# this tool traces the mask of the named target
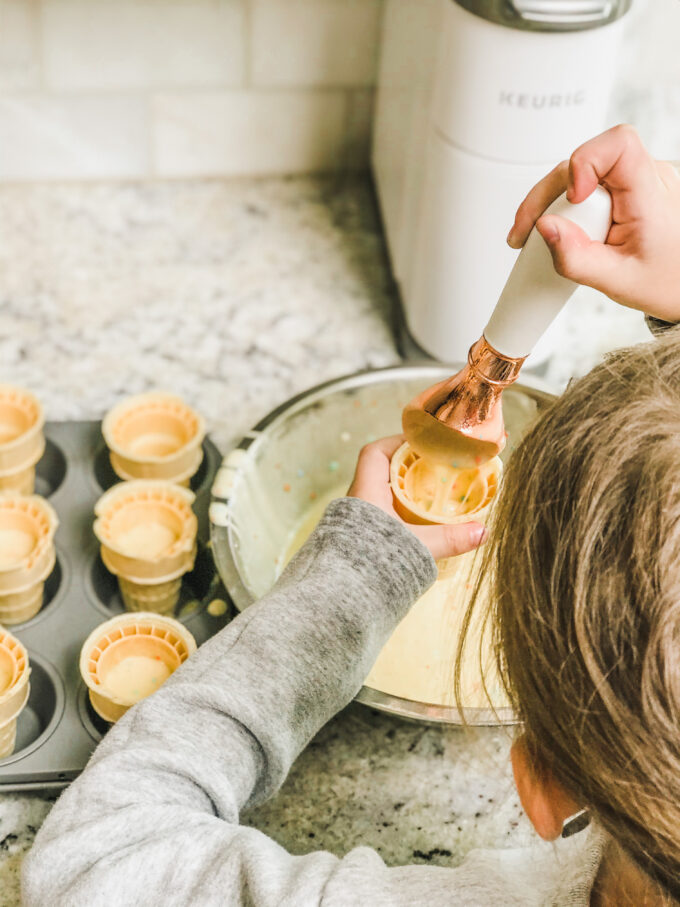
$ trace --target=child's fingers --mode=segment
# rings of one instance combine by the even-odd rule
[[[403,436],[396,435],[380,439],[364,446],[360,452],[352,484],[348,492],[349,496],[365,497],[381,486],[385,487],[389,483],[390,475],[390,461],[393,454],[403,442]],[[368,496],[366,500],[372,500]]]
[[[452,525],[428,526],[417,526],[409,525],[409,529],[428,547],[434,559],[438,560],[459,555],[475,549],[486,539],[487,531],[483,525],[474,522]]]
[[[523,246],[537,220],[551,203],[567,189],[569,162],[563,161],[533,187],[520,206],[517,212],[514,224],[509,233],[507,241],[512,248],[518,249]]]
[[[572,222],[556,215],[547,215],[537,220],[537,228],[550,250],[557,273],[580,284],[591,286],[620,301],[625,295],[625,287],[628,271],[628,267],[621,254],[615,247],[591,240],[584,231]]]
[[[650,199],[659,179],[656,164],[632,126],[620,125],[612,128],[581,145],[572,155],[570,159],[559,164],[531,190],[518,209],[514,224],[508,236],[509,246],[521,249],[537,220],[554,200],[567,189],[567,199],[573,203],[580,203],[590,196],[598,184],[602,183],[611,192],[613,203],[613,219],[615,223],[625,223],[643,216],[648,209]]]
[[[619,223],[643,216],[649,203],[650,195],[657,185],[658,178],[655,163],[634,128],[627,125],[619,125],[608,130],[583,144],[572,154],[569,165],[569,183],[568,200],[576,204],[586,199],[600,182],[613,194],[613,220]]]

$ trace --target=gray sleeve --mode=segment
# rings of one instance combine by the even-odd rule
[[[26,905],[117,905],[228,905],[404,904],[429,898],[447,871],[431,867],[387,868],[375,852],[361,847],[340,859],[324,851],[294,857],[258,830],[238,825],[240,811],[271,796],[281,785],[294,759],[320,727],[356,694],[384,642],[411,605],[436,578],[436,565],[423,545],[398,522],[364,501],[347,498],[332,503],[317,530],[285,571],[273,590],[207,643],[152,696],[136,706],[104,737],[81,776],[62,794],[42,828],[24,865],[23,894]]]

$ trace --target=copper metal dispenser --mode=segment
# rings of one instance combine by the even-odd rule
[[[502,391],[517,379],[522,365],[535,344],[577,288],[577,284],[556,274],[547,245],[534,227],[517,260],[482,336],[470,349],[467,363],[459,373],[421,393],[403,409],[403,429],[407,440],[416,453],[433,461],[461,468],[471,468],[489,460],[503,449],[506,435],[503,421],[501,399]],[[605,242],[611,223],[611,196],[599,185],[585,201],[572,206],[563,194],[544,212],[559,215],[578,224],[592,240]]]

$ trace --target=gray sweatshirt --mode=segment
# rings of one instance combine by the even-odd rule
[[[353,699],[384,643],[410,606],[435,580],[436,566],[428,551],[404,526],[372,505],[347,497],[331,504],[316,531],[267,595],[199,649],[155,694],[131,709],[98,746],[83,774],[58,799],[24,864],[23,897],[29,907],[222,905],[347,907],[351,905],[477,905],[586,907],[602,853],[598,833],[586,832],[556,846],[540,844],[527,850],[475,851],[456,869],[427,866],[387,867],[375,851],[360,846],[341,859],[325,851],[295,857],[258,830],[238,824],[241,811],[272,796],[282,784],[293,761],[323,724]]]

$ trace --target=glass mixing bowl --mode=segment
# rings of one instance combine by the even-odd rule
[[[343,495],[351,481],[359,450],[365,444],[380,437],[401,432],[401,409],[422,389],[453,374],[457,366],[407,365],[351,375],[319,385],[281,405],[256,425],[224,459],[213,486],[210,514],[212,548],[218,571],[237,609],[243,610],[267,592],[275,582],[292,539],[312,507],[335,495]],[[543,383],[527,374],[503,394],[504,414],[509,441],[500,458],[506,459],[537,413],[555,399]],[[427,723],[463,723],[459,709],[397,697],[364,686],[356,699],[374,708]],[[514,719],[509,710],[465,709],[465,721],[478,725],[509,723]]]

